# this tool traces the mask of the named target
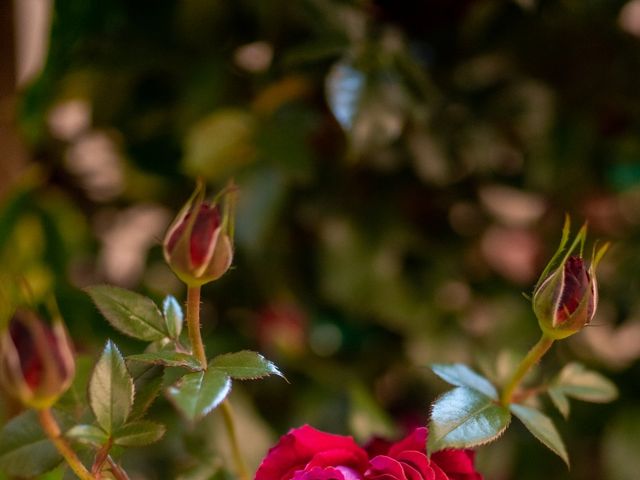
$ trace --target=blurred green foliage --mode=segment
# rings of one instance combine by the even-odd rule
[[[426,422],[429,403],[447,387],[426,369],[428,362],[469,361],[502,376],[499,359],[522,353],[537,337],[536,321],[520,291],[528,292],[558,239],[564,213],[589,221],[592,235],[615,243],[600,269],[601,305],[595,324],[559,346],[544,360],[539,375],[548,379],[573,358],[610,373],[622,392],[615,405],[576,405],[568,422],[556,417],[572,458],[571,472],[518,426],[495,444],[478,451],[487,479],[627,479],[640,469],[633,454],[640,446],[625,415],[632,419],[640,385],[640,276],[640,151],[639,38],[630,26],[639,15],[636,1],[436,0],[417,2],[323,0],[210,2],[203,0],[108,1],[54,0],[49,51],[43,72],[23,91],[19,122],[33,154],[33,170],[4,202],[0,216],[0,253],[4,274],[27,281],[37,302],[54,292],[79,350],[95,356],[108,335],[127,352],[134,344],[111,329],[79,288],[103,282],[135,288],[159,300],[169,292],[181,298],[185,292],[163,263],[159,242],[172,215],[188,197],[197,176],[218,188],[232,176],[240,187],[235,269],[204,291],[203,334],[212,355],[249,347],[262,351],[281,367],[291,384],[271,379],[233,393],[247,419],[247,452],[255,466],[276,435],[303,423],[364,438],[374,432],[391,434],[391,418],[400,427]],[[127,468],[148,478],[211,478],[218,467],[209,453],[226,448],[218,439],[215,415],[184,436],[165,401],[153,407],[170,428],[165,441],[142,455],[123,459]]]

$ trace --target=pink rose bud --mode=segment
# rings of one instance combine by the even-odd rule
[[[19,310],[14,315],[8,327],[0,337],[0,380],[4,389],[19,400],[26,406],[38,409],[50,407],[69,388],[75,373],[75,362],[69,337],[65,328],[61,321],[56,321],[50,326],[41,321],[31,311]]]
[[[579,331],[593,319],[596,310],[598,298],[597,285],[595,275],[595,268],[606,251],[608,244],[603,245],[594,255],[590,265],[586,264],[581,253],[586,237],[586,227],[582,228],[570,248],[564,253],[564,257],[557,262],[568,240],[568,223],[566,223],[560,247],[543,273],[533,294],[533,308],[542,330],[551,338],[556,339],[565,338]],[[580,254],[572,254],[580,245]]]
[[[167,262],[179,278],[190,286],[199,286],[219,278],[227,271],[231,264],[233,256],[232,235],[233,223],[232,212],[234,188],[228,187],[218,195],[225,202],[222,210],[217,198],[212,202],[204,201],[204,187],[199,183],[194,193],[167,231],[163,245],[164,255]]]

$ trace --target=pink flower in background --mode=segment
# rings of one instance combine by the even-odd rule
[[[255,480],[482,480],[482,476],[476,472],[473,462],[475,454],[469,450],[446,450],[434,453],[430,459],[426,456],[427,429],[423,427],[416,428],[405,438],[395,443],[375,442],[376,448],[366,451],[357,445],[351,437],[325,433],[306,425],[292,430],[281,438],[276,446],[271,448],[256,473]]]

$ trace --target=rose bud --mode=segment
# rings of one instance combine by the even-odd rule
[[[558,261],[568,240],[569,223],[567,217],[560,246],[556,253],[543,272],[534,291],[532,302],[534,312],[544,333],[549,337],[556,340],[565,338],[579,331],[592,320],[595,314],[598,298],[597,286],[595,272],[597,265],[608,248],[608,244],[604,245],[595,252],[589,266],[581,255],[586,237],[586,226],[582,227],[570,248],[565,252],[563,257]],[[579,254],[572,254],[579,248]]]
[[[204,186],[199,182],[193,195],[178,215],[167,231],[163,244],[163,248],[165,259],[177,276],[189,286],[199,286],[219,278],[227,271],[231,264],[233,256],[232,236],[233,232],[233,222],[232,213],[235,188],[231,186],[222,191],[212,202],[204,201]],[[222,197],[224,204],[222,210],[219,201]]]
[[[75,362],[69,337],[61,320],[57,320],[50,326],[41,321],[31,312],[19,309],[12,318],[7,328],[0,337],[0,380],[5,390],[19,400],[26,406],[38,409],[50,407],[69,388],[75,373]]]

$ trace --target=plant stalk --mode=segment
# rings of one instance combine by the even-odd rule
[[[91,474],[99,480],[101,479],[101,473],[103,465],[106,459],[113,444],[113,437],[109,437],[106,443],[100,448],[96,454],[93,465],[91,469]]]
[[[548,337],[543,333],[540,339],[529,351],[509,380],[506,384],[501,394],[500,400],[502,405],[508,406],[512,399],[514,392],[519,386],[525,376],[535,364],[539,362],[540,360],[553,344],[554,339]]]
[[[249,480],[249,474],[241,452],[235,427],[233,412],[232,408],[227,398],[221,404],[221,409],[225,425],[229,438],[237,476],[238,480]]]
[[[62,436],[62,433],[58,424],[52,413],[50,408],[45,408],[38,411],[38,415],[41,426],[48,437],[73,471],[81,480],[95,480],[95,478],[84,466],[70,446]]]
[[[128,475],[126,473],[111,457],[112,456],[107,456],[106,460],[110,467],[112,474],[116,480],[130,480]]]
[[[201,286],[191,287],[189,285],[187,293],[187,304],[186,312],[188,332],[194,355],[196,356],[203,370],[207,370],[207,360],[201,335],[200,328],[200,300]]]
[[[203,370],[207,370],[207,360],[202,340],[200,329],[200,287],[188,287],[187,296],[186,314],[188,331],[194,354],[202,366]],[[249,473],[242,456],[236,432],[232,409],[229,401],[225,399],[221,404],[221,409],[223,416],[224,422],[229,438],[234,462],[237,474],[239,480],[249,480]]]

